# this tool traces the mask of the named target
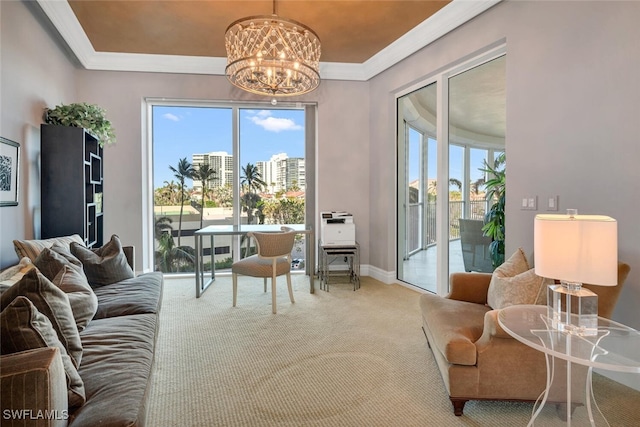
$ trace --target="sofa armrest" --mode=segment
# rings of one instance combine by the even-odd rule
[[[135,250],[134,246],[123,246],[122,248],[124,253],[127,260],[127,262],[134,272],[135,272]]]
[[[445,298],[482,304],[487,304],[487,294],[492,275],[491,273],[461,272],[450,274],[450,292]]]
[[[58,348],[44,347],[6,355],[0,357],[0,392],[1,419],[6,421],[11,420],[17,425],[63,427],[67,425],[68,413],[68,399],[65,373]]]

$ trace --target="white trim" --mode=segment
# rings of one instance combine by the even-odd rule
[[[388,284],[396,283],[396,271],[386,271],[374,266],[370,265],[361,265],[361,276],[369,276],[383,283]]]
[[[92,70],[176,73],[218,75],[225,75],[226,58],[212,57],[198,57],[165,55],[113,53],[109,52],[96,52],[67,1],[36,0],[85,69]],[[362,64],[321,62],[320,67],[321,79],[336,80],[366,81],[399,62],[503,0],[454,0],[446,6],[382,50]]]

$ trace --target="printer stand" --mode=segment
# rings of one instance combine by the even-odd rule
[[[359,245],[357,242],[352,245],[322,245],[319,241],[319,269],[320,287],[322,290],[329,291],[329,282],[332,277],[341,277],[348,278],[349,283],[353,283],[353,287],[354,291],[360,287],[360,270]],[[340,258],[347,258],[347,270],[330,270],[330,264]]]

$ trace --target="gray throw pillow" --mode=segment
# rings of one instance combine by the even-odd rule
[[[94,317],[98,308],[98,299],[88,282],[86,277],[82,271],[67,265],[65,265],[52,280],[53,284],[60,288],[64,292],[66,293],[71,307],[78,331],[82,331]]]
[[[85,273],[89,282],[92,287],[97,287],[106,285],[134,277],[134,273],[128,263],[119,238],[117,235],[112,235],[110,241],[100,248],[96,249],[89,249],[78,243],[71,243],[70,249],[72,254],[82,262]]]
[[[13,300],[20,296],[28,298],[39,311],[48,318],[57,334],[60,341],[71,358],[76,368],[80,365],[82,354],[82,346],[78,330],[67,295],[50,281],[36,269],[30,269],[20,281],[1,294],[0,299],[0,310],[4,310]]]
[[[46,316],[39,312],[28,298],[20,296],[12,301],[0,314],[1,354],[10,354],[45,347],[54,347],[59,349],[66,375],[69,407],[81,406],[85,401],[85,391],[83,382],[65,348],[60,341],[52,324]]]
[[[55,245],[50,248],[44,248],[39,254],[34,261],[34,264],[42,274],[50,280],[51,280],[61,271],[64,266],[70,266],[82,272],[82,263],[69,252],[67,257],[59,252],[56,250]],[[68,257],[71,257],[76,261],[72,262]]]

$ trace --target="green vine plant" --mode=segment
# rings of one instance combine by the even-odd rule
[[[482,230],[485,236],[491,237],[492,241],[489,246],[489,250],[493,267],[496,268],[505,262],[505,205],[506,197],[505,193],[506,189],[506,157],[504,152],[496,157],[493,167],[489,166],[485,160],[484,168],[480,170],[487,173],[489,178],[485,183],[486,195],[487,200],[492,200],[493,203],[485,216],[484,223]]]
[[[74,103],[66,105],[59,105],[52,109],[48,108],[45,109],[45,123],[54,125],[58,125],[80,127],[85,129],[97,138],[101,146],[109,144],[115,143],[116,139],[113,127],[111,123],[106,117],[106,111],[102,108],[96,105],[85,103]]]

